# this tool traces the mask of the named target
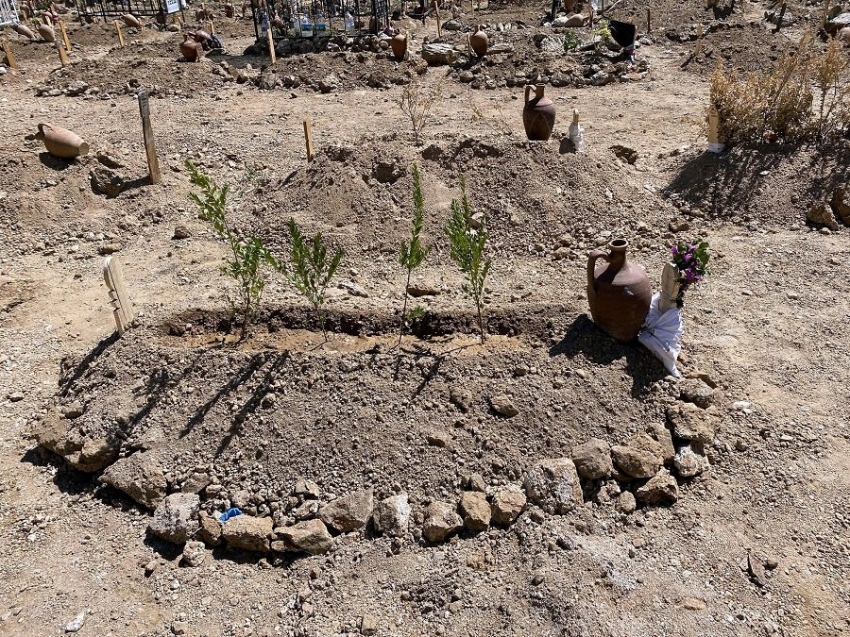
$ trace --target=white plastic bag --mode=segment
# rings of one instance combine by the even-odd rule
[[[652,299],[648,315],[638,336],[639,341],[653,353],[662,362],[669,373],[678,379],[681,375],[676,367],[676,362],[681,349],[681,340],[683,333],[683,322],[680,310],[676,307],[672,307],[662,314],[659,310],[658,305],[660,293],[654,293]]]

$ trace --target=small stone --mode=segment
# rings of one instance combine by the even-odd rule
[[[700,379],[683,379],[680,384],[681,400],[692,403],[705,410],[714,403],[716,391]]]
[[[376,531],[385,535],[396,537],[404,537],[408,531],[411,509],[406,492],[387,498],[378,502],[373,513],[373,519]]]
[[[715,428],[714,416],[712,412],[703,410],[693,404],[687,403],[681,403],[667,408],[667,418],[672,426],[673,433],[677,438],[702,444],[709,444],[714,440]]]
[[[18,402],[23,400],[24,398],[24,394],[20,392],[12,392],[7,395],[8,400],[11,402]]]
[[[675,448],[671,432],[663,422],[652,422],[647,426],[646,431],[649,436],[659,443],[662,453],[662,457],[664,464],[668,464],[673,461],[675,454]]]
[[[517,489],[508,488],[497,491],[494,495],[491,507],[491,520],[493,524],[504,526],[508,526],[513,523],[525,509],[527,501],[525,494]]]
[[[516,416],[519,412],[508,395],[504,394],[499,394],[490,398],[491,406],[494,412],[504,417],[509,418]]]
[[[206,558],[206,546],[203,542],[191,540],[186,542],[183,549],[182,558],[183,563],[190,567],[198,567],[202,565]]]
[[[750,578],[754,583],[760,587],[764,587],[767,582],[764,568],[760,560],[751,553],[748,553],[747,558],[747,567]]]
[[[436,286],[424,283],[411,283],[407,288],[407,293],[412,297],[417,298],[425,296],[436,296],[441,294],[441,290]]]
[[[98,247],[98,253],[103,256],[112,254],[120,251],[122,247],[121,243],[117,242],[108,243],[102,244]]]
[[[85,616],[86,618],[85,610],[83,610],[72,620],[67,624],[64,629],[66,633],[77,632],[82,628],[85,622]]]
[[[222,523],[216,518],[203,511],[199,515],[200,534],[203,541],[209,546],[216,547],[221,544],[222,528]]]
[[[459,509],[465,525],[467,529],[473,532],[478,532],[486,530],[489,526],[491,519],[491,507],[486,498],[485,494],[477,491],[466,491],[461,494],[459,505]]]
[[[463,528],[463,521],[456,512],[455,507],[446,502],[438,501],[434,501],[426,508],[424,513],[423,534],[426,540],[432,543],[438,543],[443,541]]]
[[[301,522],[292,526],[275,529],[275,533],[285,542],[287,550],[305,552],[311,555],[318,555],[327,553],[332,546],[333,540],[326,526],[321,520],[315,519]],[[276,542],[271,545],[276,550],[280,550]]]
[[[469,476],[465,482],[466,487],[471,491],[487,492],[487,486],[485,481],[483,477],[478,473],[474,473]]]
[[[187,634],[188,628],[188,623],[184,621],[178,621],[176,620],[172,622],[171,630],[174,635],[183,635]]]
[[[632,513],[636,510],[636,500],[634,494],[629,491],[623,491],[617,499],[617,508],[620,512],[628,515]]]
[[[228,519],[222,526],[222,536],[232,548],[258,552],[266,552],[270,549],[269,538],[273,530],[273,522],[271,518],[265,517],[261,518],[243,514]]]
[[[374,505],[374,497],[372,488],[355,492],[342,497],[322,507],[319,512],[319,516],[326,525],[341,533],[345,533],[363,528],[371,517]]]
[[[766,558],[764,565],[769,570],[773,570],[777,568],[779,564],[779,560],[774,556],[770,556]]]
[[[673,505],[678,499],[678,485],[675,479],[667,469],[663,468],[644,485],[637,490],[635,495],[638,500],[645,504],[652,505]]]
[[[451,435],[446,432],[440,431],[433,431],[425,435],[429,445],[443,448],[449,446],[452,440]]]
[[[65,418],[70,420],[78,418],[83,415],[85,409],[81,403],[77,402],[70,403],[72,404],[61,407],[60,411]]]
[[[378,631],[377,620],[373,615],[366,614],[361,618],[360,627],[360,631],[361,635],[371,636],[376,635]]]
[[[660,444],[647,434],[641,433],[633,436],[623,445],[616,446],[611,449],[611,453],[615,466],[626,475],[633,478],[649,478],[655,475],[663,464],[663,450]]]
[[[152,534],[174,544],[182,544],[198,530],[199,526],[196,519],[199,511],[200,499],[197,494],[174,493],[165,497],[157,507],[148,528]]]
[[[688,610],[696,611],[700,611],[705,610],[707,606],[705,601],[697,598],[691,597],[684,597],[681,601],[681,606]]]
[[[529,499],[549,513],[558,514],[565,514],[582,505],[583,501],[581,487],[576,469],[571,459],[567,458],[539,460],[530,470],[525,480],[525,489]]]
[[[182,240],[192,237],[191,233],[187,227],[183,225],[179,225],[175,227],[173,232],[172,239],[177,240]]]
[[[613,472],[613,465],[608,444],[600,439],[592,438],[586,442],[574,447],[572,453],[572,460],[579,475],[588,480],[598,480],[610,477]]]
[[[101,476],[100,481],[122,491],[138,503],[153,510],[162,501],[167,491],[167,481],[156,456],[149,452],[147,453],[135,453],[130,456],[118,460],[107,468]]]
[[[456,406],[462,413],[468,413],[472,403],[472,394],[467,390],[462,388],[454,387],[450,391],[450,402]]]
[[[703,472],[707,466],[707,461],[705,457],[698,454],[692,449],[690,445],[685,445],[675,454],[673,462],[676,470],[680,476],[688,478],[693,477]]]
[[[295,488],[293,493],[310,499],[318,499],[321,494],[321,489],[315,482],[301,478],[297,478]]]

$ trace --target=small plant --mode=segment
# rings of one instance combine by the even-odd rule
[[[317,233],[311,240],[305,239],[294,219],[290,218],[287,224],[291,239],[291,272],[279,266],[279,269],[312,306],[317,315],[326,342],[328,338],[325,326],[326,316],[323,309],[326,290],[344,255],[343,249],[338,249],[329,260],[328,251],[321,233]]]
[[[420,173],[417,165],[415,163],[412,169],[413,185],[414,215],[412,223],[410,241],[403,240],[400,246],[399,262],[402,267],[406,269],[407,276],[404,291],[404,297],[399,338],[400,345],[406,323],[410,319],[407,315],[408,290],[412,272],[422,264],[431,248],[421,245],[420,235],[423,227],[424,205],[424,197],[422,193]]]
[[[479,331],[482,343],[486,337],[482,311],[483,303],[484,285],[491,266],[491,259],[484,259],[484,251],[488,236],[483,218],[477,228],[473,222],[471,207],[467,196],[465,179],[462,174],[460,181],[462,197],[460,201],[452,200],[452,215],[445,230],[450,242],[450,256],[462,273],[466,275],[467,282],[463,285],[464,292],[471,296],[476,306]]]
[[[241,318],[240,340],[244,339],[257,314],[266,282],[263,272],[263,264],[276,269],[280,269],[280,264],[258,237],[241,237],[228,225],[226,215],[230,190],[228,185],[219,186],[208,176],[187,160],[185,165],[190,174],[191,182],[201,189],[201,195],[190,193],[189,197],[197,207],[201,218],[210,223],[217,236],[228,243],[232,255],[225,258],[225,262],[220,271],[234,280],[237,284],[238,296],[236,301],[231,300],[235,314],[237,311]]]
[[[698,284],[707,276],[708,272],[707,266],[710,256],[708,252],[709,242],[696,240],[692,242],[679,242],[671,247],[672,263],[678,268],[680,287],[676,302],[678,308],[683,307],[685,293],[690,286]]]
[[[581,39],[575,34],[574,30],[568,29],[564,34],[564,52],[570,52],[575,51],[582,43]]]
[[[442,81],[438,81],[430,86],[426,86],[423,81],[412,81],[404,87],[399,103],[401,110],[410,120],[414,134],[416,146],[421,144],[421,134],[430,117],[432,109],[442,100]]]

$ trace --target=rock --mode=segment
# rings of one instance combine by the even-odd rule
[[[677,438],[702,444],[709,444],[714,440],[715,430],[715,419],[712,411],[705,411],[690,403],[680,403],[667,408],[667,418],[672,427],[673,433]]]
[[[148,528],[153,535],[175,544],[183,544],[198,530],[199,526],[197,519],[200,503],[198,494],[174,493],[165,497],[157,507]]]
[[[705,410],[714,403],[716,391],[700,379],[685,379],[681,381],[679,386],[682,400],[692,403]]]
[[[474,74],[470,70],[465,70],[460,72],[458,76],[458,80],[462,83],[468,83],[472,82],[475,78]]]
[[[433,431],[426,434],[426,439],[429,445],[442,448],[450,446],[452,440],[451,435],[446,432],[440,431]]]
[[[89,86],[86,82],[79,80],[73,82],[67,87],[66,91],[66,95],[70,97],[75,97],[83,94],[87,89],[88,91]]]
[[[622,145],[617,144],[609,147],[612,152],[619,158],[631,165],[635,164],[639,156],[636,150]]]
[[[122,248],[121,242],[111,242],[109,243],[105,243],[98,246],[98,254],[102,256],[113,254],[120,251]]]
[[[172,622],[171,628],[171,632],[175,635],[186,635],[189,629],[188,622],[176,620]]]
[[[581,14],[574,14],[569,16],[564,24],[564,27],[571,28],[583,27],[585,25],[586,17]]]
[[[411,513],[411,507],[406,493],[401,493],[395,496],[389,497],[378,502],[373,513],[374,526],[378,532],[391,537],[403,537],[407,535]]]
[[[202,566],[206,558],[206,548],[204,542],[191,540],[185,543],[182,555],[182,560],[188,567],[197,567]]]
[[[623,491],[618,497],[616,507],[621,513],[630,514],[636,510],[636,500],[634,494],[629,491]]]
[[[200,536],[205,543],[210,546],[215,547],[221,545],[222,529],[222,523],[216,518],[203,511],[199,515]]]
[[[516,416],[519,412],[512,400],[507,394],[499,394],[490,398],[490,403],[494,412],[504,417],[509,418]]]
[[[541,460],[534,464],[525,479],[525,489],[529,500],[536,504],[549,513],[564,514],[583,504],[582,492],[576,468],[571,459],[567,458],[557,458]]]
[[[407,288],[407,293],[412,297],[417,298],[425,296],[435,296],[441,294],[441,290],[436,286],[423,283],[411,283]]]
[[[18,402],[24,400],[24,394],[20,392],[12,392],[7,395],[7,399],[11,402]]]
[[[340,85],[340,81],[338,77],[333,74],[329,74],[320,80],[318,84],[321,93],[326,94],[338,89]]]
[[[540,39],[538,46],[542,51],[554,53],[563,53],[565,48],[565,39],[563,36],[555,35],[549,35]]]
[[[434,501],[426,508],[424,513],[423,534],[426,540],[432,543],[438,543],[443,541],[463,528],[463,521],[456,512],[455,507],[445,502],[439,501]]]
[[[61,407],[60,411],[65,418],[71,420],[78,418],[84,414],[85,410],[84,406],[80,403],[74,402],[72,403]]]
[[[297,478],[295,488],[293,493],[298,496],[302,496],[309,499],[317,499],[320,497],[321,493],[320,487],[315,482],[301,478]]]
[[[687,610],[698,611],[705,610],[707,606],[706,602],[698,598],[690,597],[684,597],[681,601],[681,606]]]
[[[609,446],[605,441],[592,437],[590,440],[573,448],[572,459],[578,474],[588,480],[598,480],[610,477],[614,471]]]
[[[478,532],[486,530],[489,526],[491,519],[491,507],[486,498],[485,494],[477,491],[466,491],[461,494],[459,505],[459,510],[464,522],[465,527],[472,532]]]
[[[675,503],[678,499],[678,486],[675,478],[671,475],[667,469],[663,468],[643,486],[637,489],[635,496],[642,503],[650,505],[670,505]]]
[[[458,409],[464,413],[468,413],[472,403],[472,396],[471,392],[463,388],[457,387],[452,387],[450,391],[450,402],[455,405]]]
[[[759,559],[751,553],[747,553],[747,569],[749,577],[754,583],[760,587],[764,587],[767,582],[766,576],[763,565]]]
[[[269,538],[273,530],[273,520],[267,516],[263,518],[242,514],[229,519],[222,524],[222,536],[232,548],[258,552],[268,552],[270,547]]]
[[[834,214],[829,206],[822,201],[817,201],[806,213],[806,221],[817,226],[824,226],[832,230],[838,230],[839,226]]]
[[[494,494],[491,507],[491,520],[493,524],[504,526],[508,526],[514,522],[525,509],[527,503],[525,494],[517,489],[506,488],[498,491]]]
[[[277,536],[283,540],[286,550],[307,553],[311,555],[318,555],[327,553],[333,545],[333,539],[324,523],[316,518],[308,521],[299,522],[294,525],[275,529]],[[277,542],[272,542],[272,548],[276,550],[280,548]]]
[[[422,49],[421,56],[429,65],[439,65],[446,64],[450,65],[457,61],[459,57],[459,52],[454,49],[452,45],[441,43],[429,43],[423,45]]]
[[[361,618],[360,625],[360,634],[366,636],[376,635],[378,631],[377,620],[373,615],[366,614]]]
[[[611,451],[613,462],[620,471],[631,478],[649,478],[655,475],[663,464],[663,451],[660,444],[647,434],[642,433],[632,436],[625,444],[613,447]]]
[[[368,292],[361,286],[351,281],[344,281],[339,283],[339,287],[347,291],[351,296],[355,297],[368,298],[369,296]]]
[[[84,609],[72,620],[67,624],[64,629],[66,633],[77,632],[84,626],[86,614]]]
[[[112,464],[118,457],[120,450],[120,441],[115,439],[98,438],[100,439],[87,439],[80,450],[66,456],[67,461],[75,468],[81,471],[88,472],[96,472]]]
[[[455,19],[451,19],[442,24],[442,29],[449,31],[458,31],[462,29],[462,25],[459,21]]]
[[[834,190],[831,205],[833,211],[836,217],[840,218],[844,224],[850,226],[850,202],[847,201],[847,192],[845,187],[836,187]]]
[[[664,464],[668,464],[673,461],[676,452],[671,432],[664,423],[658,422],[653,422],[647,426],[646,432],[660,445],[662,452],[662,457]]]
[[[342,497],[322,507],[318,515],[325,524],[339,532],[346,533],[364,527],[372,514],[374,504],[373,489],[368,489],[355,492]]]
[[[122,491],[138,503],[150,509],[155,509],[165,496],[167,491],[167,481],[156,457],[150,452],[134,454],[125,458],[120,459],[106,469],[102,475],[100,481]]]
[[[685,445],[675,454],[673,462],[675,469],[679,475],[686,478],[695,476],[703,472],[707,467],[707,458],[698,454],[692,449],[690,445]]]
[[[110,198],[117,197],[127,186],[125,180],[113,170],[101,165],[94,167],[90,173],[91,188],[98,193],[103,194]]]
[[[209,475],[205,472],[194,472],[185,481],[181,489],[182,493],[199,493],[205,489],[212,481]]]
[[[191,233],[187,227],[183,225],[179,225],[175,227],[173,232],[172,239],[177,240],[182,240],[191,237]]]
[[[402,162],[390,161],[379,159],[373,160],[372,174],[379,183],[386,184],[393,184],[406,174],[406,167]]]
[[[483,493],[487,491],[487,487],[486,483],[483,478],[479,473],[472,473],[465,481],[465,485],[468,490],[473,491],[479,491]]]

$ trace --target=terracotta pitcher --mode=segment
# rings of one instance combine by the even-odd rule
[[[589,254],[587,264],[587,294],[592,318],[600,328],[618,341],[627,342],[636,337],[648,313],[652,295],[651,285],[645,271],[640,267],[629,262],[626,257],[628,242],[622,239],[614,239],[607,245],[608,251],[601,249],[595,250]],[[608,263],[597,271],[595,267],[600,257]]]
[[[472,49],[479,58],[484,57],[487,52],[489,44],[489,40],[487,35],[481,26],[479,26],[477,31],[469,37],[469,44]]]
[[[523,110],[523,122],[528,140],[547,141],[550,137],[555,123],[555,108],[553,102],[544,96],[545,84],[526,85],[524,94],[525,104]],[[530,99],[530,94],[533,89],[534,97]]]
[[[39,34],[45,42],[51,43],[55,42],[55,34],[54,29],[50,26],[46,24],[39,24],[37,28]]]
[[[128,13],[123,15],[122,18],[123,22],[129,27],[141,28],[141,23],[138,18],[133,15]]]
[[[180,45],[180,49],[181,53],[186,60],[190,62],[196,62],[203,56],[203,49],[201,44],[195,41],[194,34],[186,33],[184,41]]]
[[[401,33],[397,33],[390,41],[391,49],[396,60],[403,60],[407,50],[407,36]]]
[[[14,31],[32,41],[38,39],[31,29],[22,23],[18,23],[12,27]]]
[[[35,138],[43,142],[47,151],[52,155],[60,158],[69,159],[88,154],[89,150],[89,145],[81,138],[70,130],[48,123],[40,123]]]

